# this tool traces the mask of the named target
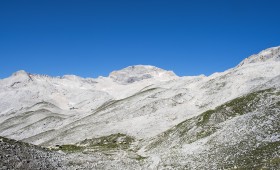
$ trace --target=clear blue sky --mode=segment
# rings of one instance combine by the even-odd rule
[[[57,76],[68,74],[73,74],[85,77],[96,77],[100,75],[105,76],[114,70],[123,68],[130,65],[143,64],[153,65],[168,70],[172,70],[179,75],[187,75],[210,74],[217,71],[223,71],[236,65],[244,58],[265,48],[280,45],[280,0],[156,0],[42,0],[0,0],[0,78],[6,77],[18,70],[23,69],[29,72]]]

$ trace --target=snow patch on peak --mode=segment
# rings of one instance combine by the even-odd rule
[[[241,66],[253,63],[259,63],[271,61],[280,61],[280,46],[276,47],[269,48],[260,52],[260,53],[252,55],[249,57],[243,60],[237,67],[241,67]]]
[[[122,70],[114,71],[109,74],[109,78],[113,79],[116,82],[122,84],[130,84],[139,81],[147,79],[151,79],[151,78],[159,80],[163,80],[163,81],[172,79],[177,77],[175,73],[171,71],[167,71],[157,67],[148,65],[136,65],[134,66],[130,66],[123,69]]]

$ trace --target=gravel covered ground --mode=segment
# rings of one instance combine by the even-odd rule
[[[104,169],[121,169],[125,170],[136,169],[145,169],[142,161],[137,160],[137,158],[133,158],[133,155],[128,155],[127,152],[117,151],[115,152],[111,150],[111,151],[107,153],[93,152],[89,154],[85,154],[80,152],[70,152],[54,151],[34,145],[6,138],[0,137],[0,170],[15,170],[13,169],[22,170],[72,170],[83,169],[81,170]]]
[[[59,153],[53,152],[43,148],[25,143],[5,138],[1,137],[0,138],[0,157],[1,159],[0,164],[0,168],[1,170],[10,169],[21,169],[19,170],[28,169],[46,169],[50,170],[55,169],[66,169],[64,168],[62,163],[61,156]]]

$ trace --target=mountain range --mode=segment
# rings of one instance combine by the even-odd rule
[[[274,47],[262,51],[243,60],[236,67],[207,76],[203,75],[178,77],[174,72],[147,65],[135,65],[110,73],[108,77],[84,78],[73,75],[67,75],[60,77],[33,74],[22,70],[14,73],[8,78],[0,79],[0,139],[1,157],[0,166],[10,169],[152,169],[280,169],[280,47]],[[37,161],[32,162],[33,156],[38,157]]]

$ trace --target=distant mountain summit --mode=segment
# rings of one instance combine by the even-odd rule
[[[248,64],[255,63],[259,63],[271,61],[280,61],[280,46],[276,47],[269,48],[260,52],[260,53],[252,55],[249,57],[243,60],[238,66],[238,67]]]
[[[128,84],[143,80],[148,79],[159,79],[163,80],[175,78],[177,77],[175,73],[172,71],[167,71],[157,67],[148,65],[137,65],[133,66],[130,66],[123,69],[122,70],[114,71],[111,73],[110,73],[109,77],[115,81],[121,84]]]

